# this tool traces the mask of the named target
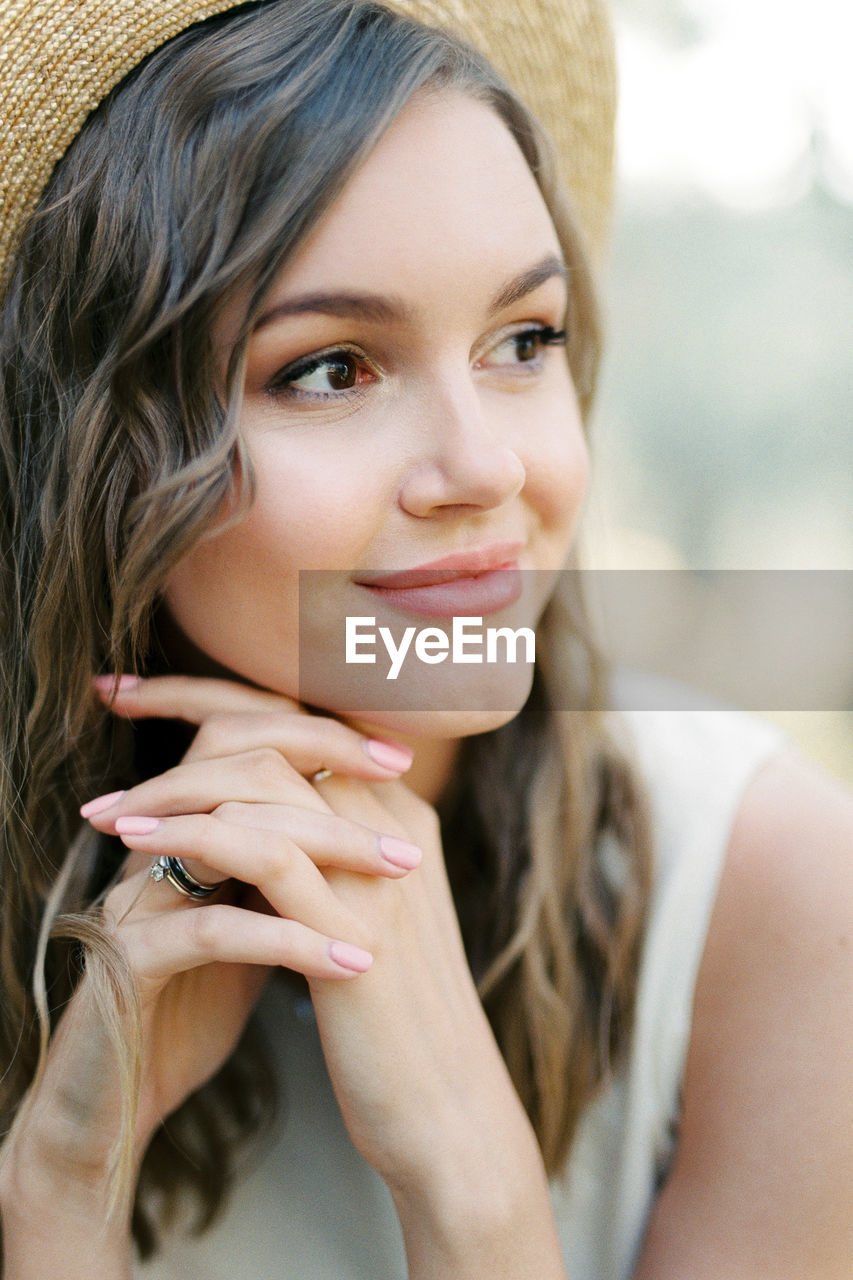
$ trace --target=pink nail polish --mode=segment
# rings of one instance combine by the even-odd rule
[[[400,773],[406,771],[411,765],[413,758],[413,753],[407,748],[399,744],[377,739],[366,739],[365,744],[365,749],[367,753],[374,762],[391,771]]]
[[[117,692],[123,692],[135,688],[142,683],[142,678],[131,674],[121,675],[117,683]],[[93,684],[101,692],[111,693],[116,682],[114,676],[110,674],[93,677]]]
[[[367,971],[373,963],[373,956],[368,952],[348,943],[337,941],[329,942],[328,949],[329,957],[340,967],[349,971],[360,973]]]
[[[130,836],[144,836],[152,833],[162,824],[159,818],[147,816],[123,816],[116,819],[115,824],[115,829],[118,834]]]
[[[118,790],[93,799],[82,806],[79,811],[81,816],[86,819],[97,815],[105,811],[114,805],[125,794],[125,790]]]
[[[414,844],[392,836],[381,835],[378,842],[380,851],[384,859],[396,867],[411,870],[419,866],[423,856],[421,848]]]

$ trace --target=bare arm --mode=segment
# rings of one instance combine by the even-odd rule
[[[847,1280],[853,1269],[853,796],[794,751],[768,761],[748,788],[732,837],[698,981],[684,1089],[683,1122],[673,1171],[656,1204],[635,1280]]]
[[[424,848],[424,862],[415,874],[391,886],[332,870],[329,877],[338,896],[371,931],[372,969],[346,991],[323,981],[310,983],[324,1052],[341,1111],[354,1144],[390,1187],[403,1233],[412,1280],[565,1280],[565,1271],[541,1153],[482,1008],[466,959],[444,865],[435,813],[400,781],[365,787],[345,779],[331,779],[319,789],[337,813],[362,822],[376,822],[383,811]]]
[[[130,1280],[132,1251],[130,1227],[125,1214],[107,1219],[110,1189],[107,1178],[90,1169],[85,1172],[60,1156],[57,1149],[31,1143],[5,1158],[0,1175],[0,1205],[3,1228],[3,1257],[0,1272],[5,1280],[42,1280],[51,1275],[68,1280]]]

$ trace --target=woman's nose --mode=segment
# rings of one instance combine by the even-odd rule
[[[465,384],[451,388],[446,385],[429,399],[429,408],[418,414],[418,438],[424,442],[415,452],[399,490],[400,505],[410,514],[425,518],[439,509],[449,507],[496,508],[520,493],[526,481],[526,467],[511,446],[506,416],[489,412],[468,373]]]

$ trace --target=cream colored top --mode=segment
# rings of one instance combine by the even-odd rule
[[[784,736],[769,724],[740,712],[718,710],[624,712],[623,727],[632,738],[651,793],[656,833],[656,867],[649,923],[643,947],[635,1030],[628,1062],[585,1112],[563,1177],[553,1185],[554,1205],[571,1280],[628,1280],[659,1181],[671,1158],[677,1126],[679,1094],[689,1036],[694,985],[729,834],[744,786],[761,762],[784,744]],[[244,1176],[226,1213],[204,1237],[170,1242],[166,1251],[136,1272],[140,1280],[404,1280],[407,1274],[400,1232],[387,1188],[351,1147],[331,1091],[309,1002],[275,983],[262,998],[262,1016],[275,1045],[285,1086],[284,1120]]]

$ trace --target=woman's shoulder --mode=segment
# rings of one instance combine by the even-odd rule
[[[697,978],[685,1077],[680,1135],[672,1173],[657,1204],[638,1276],[807,1275],[845,1276],[853,1253],[853,1221],[849,1213],[849,1189],[853,1182],[853,823],[853,794],[789,745],[767,753],[739,796]]]
[[[853,1175],[853,939],[853,792],[791,745],[765,762],[746,787],[731,834],[697,988],[697,1016],[713,1017],[721,993],[725,992],[729,1018],[753,1019],[751,1042],[756,1059],[778,1050],[786,1075],[792,1069],[791,1051],[803,1052],[803,1070],[811,1063],[810,1086],[816,1085],[818,1068],[824,1081],[824,1054],[847,1062],[845,1084],[847,1131]]]
[[[847,887],[853,888],[853,792],[788,742],[786,749],[773,755],[751,781],[740,804],[728,851],[726,876],[750,895],[761,886],[781,899],[788,898],[797,916],[805,923],[814,909],[820,916],[838,902],[838,895]],[[847,924],[853,931],[853,918]]]

